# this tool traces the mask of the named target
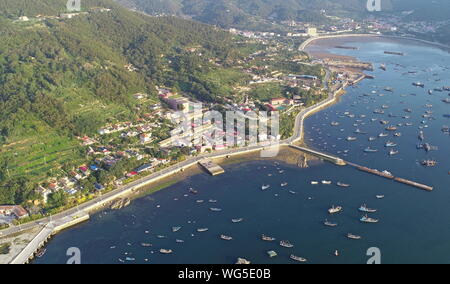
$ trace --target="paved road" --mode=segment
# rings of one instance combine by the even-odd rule
[[[191,166],[196,164],[203,159],[208,158],[212,159],[234,155],[254,151],[264,150],[271,147],[267,145],[258,145],[254,146],[232,149],[200,155],[186,160],[175,165],[162,170],[105,194],[97,198],[76,207],[50,217],[18,226],[16,226],[0,231],[0,237],[17,233],[34,228],[38,226],[42,227],[50,223],[74,214],[78,211],[88,211],[96,205],[102,205],[130,191],[146,185],[153,182],[181,171]],[[288,139],[279,142],[278,146],[286,146],[302,140],[303,138],[304,120],[315,111],[327,106],[335,101],[335,94],[330,93],[327,99],[315,105],[302,110],[296,117],[294,133],[292,137]],[[325,88],[328,89],[328,81],[331,75],[327,69]]]

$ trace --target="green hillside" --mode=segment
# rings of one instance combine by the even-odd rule
[[[107,122],[124,121],[137,117],[147,109],[137,108],[137,103],[132,95],[138,92],[148,93],[157,102],[155,85],[164,85],[185,91],[193,96],[208,101],[228,91],[226,82],[211,78],[211,73],[225,71],[226,67],[211,66],[209,58],[221,60],[224,66],[237,55],[231,35],[202,24],[170,17],[150,17],[131,12],[108,1],[84,1],[83,11],[88,13],[69,19],[54,19],[59,13],[59,7],[66,2],[53,0],[39,1],[42,5],[27,5],[37,1],[17,0],[0,0],[0,108],[0,181],[22,176],[32,179],[39,179],[55,173],[55,168],[69,168],[85,158],[85,149],[81,148],[77,136],[92,135]],[[203,57],[196,56],[185,50],[193,45],[202,51]],[[89,7],[112,7],[110,12],[91,11]],[[130,63],[138,70],[132,73],[124,67]],[[18,16],[28,16],[30,21],[18,21]]]

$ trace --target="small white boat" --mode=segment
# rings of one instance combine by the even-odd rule
[[[298,262],[307,262],[307,259],[306,258],[298,257],[300,256],[291,255],[290,258],[291,259]]]
[[[333,207],[328,210],[329,214],[335,214],[340,212],[344,209],[340,206],[336,206],[338,207],[332,206]]]
[[[163,254],[171,254],[174,252],[170,249],[160,249],[160,253]]]

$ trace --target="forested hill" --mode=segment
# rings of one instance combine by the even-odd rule
[[[341,15],[363,17],[372,14],[367,12],[367,0],[361,0],[115,0],[127,7],[144,11],[150,14],[157,14],[164,13],[174,15],[186,15],[199,21],[224,27],[234,27],[249,28],[261,26],[272,21],[295,20],[324,23],[327,19],[320,13],[324,9],[328,15]],[[427,1],[423,0],[381,0],[383,13],[401,15],[405,11],[409,12],[406,19],[415,20],[438,20],[447,19],[450,12],[450,1],[444,0]]]
[[[76,136],[91,135],[107,122],[122,121],[135,117],[148,110],[138,109],[136,100],[131,96],[138,92],[144,92],[156,99],[155,85],[164,85],[185,91],[204,100],[212,100],[220,87],[204,79],[203,72],[207,72],[210,58],[221,60],[224,66],[234,58],[233,40],[229,34],[206,25],[171,17],[150,17],[129,11],[108,0],[82,1],[84,13],[69,19],[56,18],[64,8],[67,1],[45,0],[36,1],[20,0],[0,0],[0,182],[11,175],[24,174],[29,177],[45,174],[46,170],[54,168],[55,164],[76,163],[78,158],[82,159],[84,155]],[[199,57],[186,50],[190,47],[194,47],[203,53],[203,57]],[[113,10],[91,10],[90,7],[109,7]],[[127,67],[130,63],[136,70],[131,72]],[[19,20],[18,16],[28,16],[26,20]],[[27,5],[38,2],[43,5]]]

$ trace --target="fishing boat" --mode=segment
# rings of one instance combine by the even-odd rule
[[[379,136],[380,138],[387,137],[390,135],[386,133],[380,133]]]
[[[379,221],[379,220],[371,218],[366,215],[364,216],[360,219],[361,222],[366,223],[378,223]]]
[[[437,161],[435,160],[424,160],[420,163],[424,166],[429,167],[435,167],[437,165]]]
[[[424,88],[425,86],[426,85],[420,82],[415,82],[414,81],[413,86]]]
[[[322,183],[324,185],[330,185],[333,183],[331,181],[327,181],[323,180]]]
[[[374,149],[370,147],[368,147],[363,151],[366,153],[376,153],[380,151],[378,149]]]
[[[392,147],[397,147],[397,144],[393,142],[389,141],[385,144],[385,147],[389,147],[387,148]]]
[[[365,132],[359,129],[357,129],[353,132],[356,134],[360,134],[364,135],[368,133],[366,132]]]
[[[341,182],[337,182],[337,186],[347,188],[351,186],[350,184],[346,184]]]
[[[281,241],[280,244],[280,246],[287,248],[292,248],[295,246],[288,241]]]
[[[333,121],[332,123],[331,121],[331,126],[339,126],[340,125],[339,122],[337,122]]]
[[[357,139],[357,137],[354,137],[350,136],[345,139],[348,141],[356,141]]]
[[[261,237],[261,238],[263,241],[272,242],[276,240],[276,238],[270,237],[263,234]]]
[[[399,154],[399,151],[395,150],[396,149],[392,149],[389,151],[389,155],[392,156]]]
[[[203,201],[205,200],[196,200],[196,203],[200,204],[205,202]]]
[[[148,243],[141,243],[141,246],[144,247],[152,247],[152,244]]]
[[[301,263],[307,262],[307,259],[297,256],[293,255],[290,255],[290,259],[291,259],[298,262],[303,262]]]
[[[386,71],[387,69],[385,64],[381,64],[380,67],[381,70]]]
[[[198,191],[192,188],[190,188],[189,191],[189,193],[194,194],[198,194]]]
[[[223,240],[230,241],[234,239],[230,236],[224,235],[220,235],[220,238]]]
[[[270,185],[263,185],[261,188],[263,191],[269,189],[270,187]]]
[[[401,134],[403,133],[398,132],[394,133],[394,136],[396,137],[400,137],[403,135]]]
[[[328,210],[329,214],[335,214],[340,212],[344,209],[340,206],[336,206],[338,207],[332,206],[333,207]]]
[[[362,212],[369,213],[376,213],[377,211],[376,209],[372,209],[368,208],[365,204],[361,206],[358,210]]]
[[[335,250],[334,255],[337,257],[340,255],[338,250]]]
[[[369,140],[370,141],[374,141],[378,138],[374,137],[369,137],[368,141]]]
[[[312,181],[311,184],[313,185],[317,185],[320,183],[316,181]]]
[[[286,182],[284,183],[283,184],[282,182],[281,187],[285,187],[289,184]]]
[[[383,195],[376,195],[376,198],[379,199],[383,199],[386,197]]]
[[[172,232],[177,232],[183,227],[172,227]]]
[[[270,258],[272,258],[278,256],[278,254],[274,251],[268,251],[267,253]]]
[[[201,228],[197,229],[197,232],[206,232],[210,229],[206,228]]]
[[[375,109],[373,113],[376,114],[385,114],[385,111],[384,110],[376,109],[376,111]]]
[[[209,199],[208,202],[211,203],[217,203],[218,201],[213,199]]]
[[[160,253],[163,254],[171,254],[174,252],[170,249],[160,249]]]
[[[336,227],[339,225],[337,223],[333,223],[328,221],[329,220],[325,220],[324,225],[328,227]]]
[[[238,218],[230,220],[233,222],[231,223],[239,223],[245,220],[243,219],[245,218]]]
[[[220,208],[210,208],[210,211],[216,212],[220,212],[223,210]]]
[[[44,256],[47,251],[45,248],[43,248],[39,249],[36,253],[36,257],[41,258]]]
[[[387,127],[386,130],[389,131],[396,131],[398,128],[397,127],[392,125],[392,126]]]
[[[347,238],[354,240],[361,240],[362,238],[361,236],[357,235],[356,235],[349,233],[348,235],[347,233]]]
[[[184,243],[185,241],[180,239],[176,239],[176,243]]]

